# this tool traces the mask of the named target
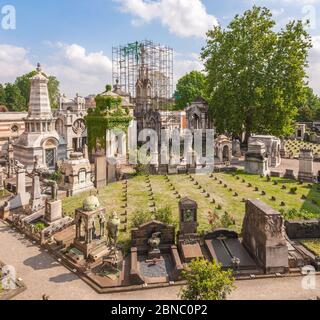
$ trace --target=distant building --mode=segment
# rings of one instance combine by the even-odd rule
[[[209,115],[209,108],[208,104],[203,98],[199,97],[198,97],[188,105],[185,109],[187,124],[187,128],[191,130],[200,129],[212,129],[213,127],[213,122]]]
[[[8,141],[10,138],[13,142],[24,132],[25,128],[24,118],[26,118],[28,114],[25,112],[0,112],[0,158],[3,158],[7,156]]]
[[[64,96],[60,96],[59,101],[59,108],[53,112],[56,119],[55,128],[59,135],[62,136],[67,144],[67,157],[69,157],[70,153],[74,151],[81,151],[83,147],[87,142],[87,132],[84,117],[87,113],[86,108],[86,103],[85,99],[81,97],[77,94],[74,99],[68,99]]]

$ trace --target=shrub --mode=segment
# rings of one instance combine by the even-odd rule
[[[283,216],[285,220],[306,220],[315,218],[319,215],[303,210],[291,209],[287,210],[281,209],[280,212]]]
[[[292,194],[296,194],[297,190],[297,187],[293,187],[291,188],[290,189],[290,193]]]
[[[155,213],[154,215],[155,219],[156,220],[163,223],[170,224],[174,224],[174,220],[172,210],[170,207],[166,206],[166,207],[158,209]]]
[[[187,281],[187,285],[181,289],[180,294],[179,294],[182,300],[196,301],[215,300],[226,300],[227,296],[234,288],[233,284],[235,280],[232,275],[232,270],[228,270],[226,271],[222,270],[222,266],[213,261],[213,262],[203,259],[198,259],[192,261],[188,266],[188,270],[183,271],[182,274],[183,278]]]
[[[57,170],[51,174],[50,179],[51,180],[58,182],[60,182],[62,177],[62,174],[60,170],[59,169]]]
[[[40,232],[46,228],[46,226],[44,222],[40,221],[38,222],[37,222],[33,225],[34,227],[34,231],[36,232]]]
[[[140,210],[136,210],[132,216],[131,221],[131,227],[133,228],[137,228],[141,226],[143,224],[147,222],[152,220],[152,213],[148,211]]]
[[[220,219],[221,226],[224,228],[229,228],[231,226],[235,225],[235,221],[233,217],[230,216],[228,212],[225,212],[221,218]]]
[[[149,169],[148,165],[142,164],[143,163],[139,163],[135,166],[136,176],[142,176],[146,174],[149,170]]]
[[[216,211],[209,210],[208,213],[208,221],[212,229],[214,229],[218,227],[219,225],[219,217],[218,213],[214,212]]]

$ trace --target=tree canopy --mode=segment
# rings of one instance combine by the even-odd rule
[[[306,87],[306,95],[305,100],[302,105],[299,106],[298,114],[296,120],[302,122],[309,122],[320,119],[320,98],[316,95],[314,93],[312,89],[308,87]]]
[[[4,105],[5,107],[6,103],[6,95],[4,86],[1,83],[0,85],[0,105]]]
[[[36,71],[33,71],[29,73],[21,76],[16,79],[15,84],[20,90],[20,91],[22,95],[26,101],[26,109],[29,102],[30,88],[30,79],[34,76],[36,75]],[[51,107],[54,109],[58,107],[58,101],[57,101],[59,94],[59,84],[60,84],[56,77],[52,76],[48,76],[44,74],[44,75],[48,77],[48,90]]]
[[[205,75],[201,72],[197,71],[192,71],[179,79],[176,88],[175,95],[176,103],[175,107],[177,110],[181,110],[185,108],[187,104],[192,102],[195,98],[200,97],[204,98],[205,94],[205,85],[206,79]]]
[[[26,106],[27,104],[25,99],[21,93],[20,89],[14,84],[8,83],[6,84],[5,85],[5,98],[6,100],[4,104],[8,109],[10,111],[20,112],[26,110]]]
[[[236,15],[227,28],[223,29],[219,26],[207,32],[207,43],[202,54],[208,76],[206,90],[211,112],[218,132],[229,132],[240,136],[244,131],[246,135],[246,142],[250,134],[257,132],[266,134],[283,135],[292,133],[292,125],[298,111],[298,106],[304,103],[306,93],[305,84],[308,51],[311,46],[311,39],[302,21],[291,21],[284,28],[277,32],[275,30],[275,22],[269,9],[255,6],[250,10],[246,11],[242,16]]]
[[[21,76],[16,79],[14,83],[6,83],[4,86],[0,84],[0,105],[5,105],[9,111],[27,111],[28,107],[30,92],[30,78],[36,74],[36,70]],[[59,82],[56,77],[52,76],[48,76],[48,90],[50,102],[52,108],[57,108],[58,104],[57,100],[59,93]]]

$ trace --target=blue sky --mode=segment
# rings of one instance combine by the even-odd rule
[[[235,14],[240,13],[256,4],[266,6],[272,10],[279,26],[283,26],[289,18],[302,19],[309,18],[313,21],[310,31],[313,37],[314,48],[310,53],[310,83],[316,92],[320,94],[320,23],[316,20],[320,13],[320,0],[202,0],[58,0],[54,1],[28,0],[0,0],[0,21],[4,16],[1,11],[5,5],[13,5],[16,10],[16,30],[5,30],[0,26],[0,82],[14,81],[15,77],[31,70],[38,61],[42,63],[46,72],[57,76],[61,83],[61,91],[72,96],[78,93],[84,95],[101,92],[107,82],[111,82],[111,46],[144,39],[150,39],[173,47],[175,51],[175,80],[188,71],[203,68],[199,56],[201,48],[205,43],[205,32],[216,23],[226,26]]]

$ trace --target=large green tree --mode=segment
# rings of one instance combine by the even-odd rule
[[[192,71],[179,79],[177,84],[175,93],[176,105],[176,109],[181,110],[185,108],[187,104],[192,102],[195,98],[200,97],[204,98],[205,94],[205,83],[206,79],[205,75],[201,72],[197,71]]]
[[[251,133],[260,133],[282,135],[290,133],[292,129],[292,122],[298,112],[298,106],[305,100],[305,83],[308,51],[311,46],[311,39],[305,28],[304,24],[300,21],[292,21],[279,31],[275,31],[275,22],[269,9],[254,6],[251,10],[246,11],[242,16],[236,15],[227,28],[223,29],[219,26],[207,32],[207,44],[203,50],[202,55],[207,73],[207,96],[209,100],[211,111],[216,123],[216,127],[219,132],[229,132],[240,136],[244,131],[246,134],[246,142]]]
[[[21,93],[25,99],[26,103],[26,109],[29,102],[30,88],[30,78],[31,78],[36,75],[36,71],[33,71],[29,73],[21,76],[16,79],[15,84],[19,89]],[[59,93],[59,82],[56,77],[52,76],[48,76],[48,89],[49,97],[52,109],[53,108],[57,108],[58,104],[57,97],[58,99]]]
[[[0,85],[0,105],[4,105],[5,107],[6,103],[6,95],[4,86],[1,83]]]
[[[14,84],[9,83],[5,84],[5,92],[6,102],[5,104],[9,111],[14,111],[18,112],[25,111],[26,109],[26,101],[22,94],[20,90],[15,84]]]
[[[299,107],[298,114],[296,119],[297,121],[306,122],[312,121],[320,119],[320,98],[316,95],[314,93],[312,89],[308,87],[306,87],[306,95],[304,103],[300,106]]]

